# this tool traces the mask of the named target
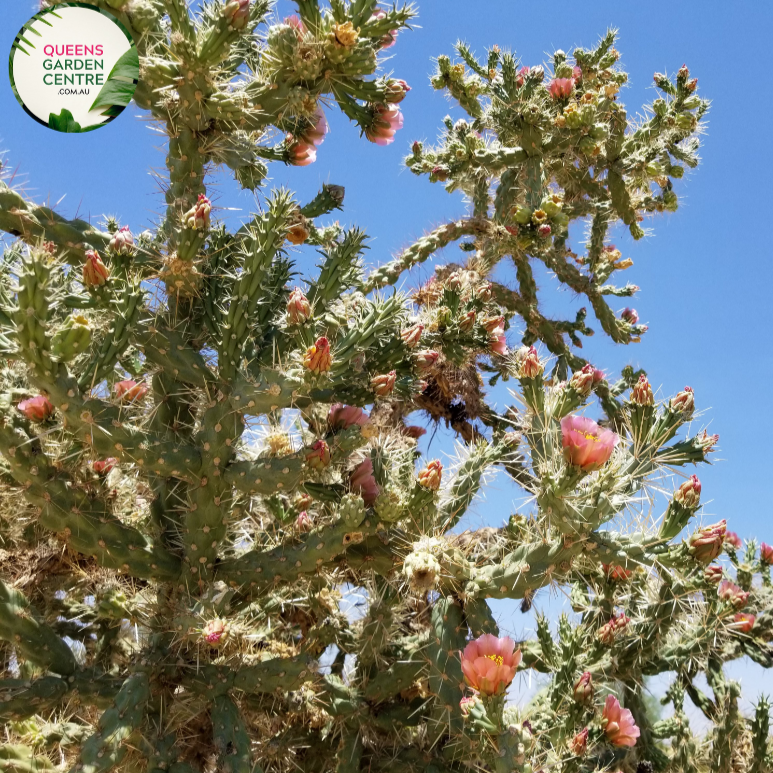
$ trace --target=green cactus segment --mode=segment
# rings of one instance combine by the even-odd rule
[[[5,773],[42,773],[55,770],[53,763],[47,757],[40,755],[36,756],[31,748],[21,745],[5,744],[0,747],[0,772]]]
[[[24,595],[0,581],[0,637],[15,645],[22,656],[46,669],[65,676],[73,673],[76,668],[75,658],[69,647],[49,626],[42,621],[39,614],[29,603]]]
[[[386,700],[403,690],[407,689],[424,676],[427,671],[427,664],[422,660],[397,661],[386,669],[378,671],[375,676],[371,677],[363,691],[363,698],[372,703],[378,703]]]
[[[466,598],[464,602],[464,614],[465,620],[472,633],[473,638],[477,638],[484,634],[490,634],[498,636],[499,632],[499,627],[486,600],[482,598]]]
[[[212,705],[211,716],[213,731],[213,742],[218,754],[218,769],[228,773],[253,773],[253,764],[251,758],[251,741],[243,718],[238,708],[232,699],[226,695],[219,695],[214,700]]]
[[[73,770],[80,770],[86,773],[102,773],[119,764],[127,751],[125,743],[131,734],[141,723],[145,714],[146,703],[149,697],[149,683],[147,674],[137,673],[127,679],[116,696],[114,704],[101,715],[94,733],[82,746],[78,763]]]
[[[463,728],[463,719],[460,707],[460,701],[463,696],[464,679],[462,674],[460,655],[466,643],[466,628],[464,624],[462,607],[451,597],[446,597],[438,600],[432,608],[432,620],[427,655],[429,662],[429,682],[430,690],[435,697],[432,713],[432,719],[437,725],[435,734],[461,735]]]
[[[201,666],[197,672],[182,676],[181,683],[192,690],[210,699],[226,695],[231,689],[240,691],[248,695],[269,694],[279,690],[288,690],[297,689],[305,681],[313,679],[315,671],[313,662],[305,657],[277,658],[266,660],[257,664],[241,666],[237,671],[227,667],[210,665]]]
[[[253,462],[239,461],[231,463],[225,471],[224,476],[226,482],[243,493],[269,495],[293,491],[300,483],[304,475],[306,465],[304,457],[300,455],[262,460]]]
[[[363,750],[363,743],[359,729],[354,729],[347,732],[342,741],[336,755],[336,765],[335,769],[336,773],[358,773],[361,769]]]

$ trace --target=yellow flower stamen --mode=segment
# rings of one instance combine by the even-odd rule
[[[493,661],[498,665],[503,665],[503,657],[500,655],[486,655],[485,657]]]
[[[598,442],[599,438],[593,434],[591,433],[582,433],[584,437],[588,440],[591,440],[595,442]]]

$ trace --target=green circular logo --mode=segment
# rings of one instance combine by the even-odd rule
[[[110,122],[124,110],[133,96],[139,77],[139,62],[137,50],[131,35],[117,19],[105,10],[77,2],[65,2],[35,14],[21,29],[15,39],[10,53],[9,68],[11,84],[18,101],[27,113],[39,122],[56,131],[75,133],[90,131]]]

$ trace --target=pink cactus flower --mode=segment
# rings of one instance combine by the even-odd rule
[[[573,686],[573,695],[574,699],[577,703],[584,704],[589,702],[593,699],[594,689],[592,675],[589,671],[585,671]]]
[[[250,12],[250,0],[232,0],[224,6],[222,12],[223,18],[227,20],[230,26],[235,30],[240,30],[245,28],[249,22]]]
[[[502,315],[494,317],[484,317],[481,321],[487,332],[493,335],[498,335],[504,332],[504,327],[505,321]]]
[[[82,273],[82,278],[83,284],[87,287],[101,287],[106,283],[110,276],[110,272],[101,259],[97,252],[93,250],[86,251],[86,261],[83,266]]]
[[[300,289],[296,287],[290,294],[286,307],[288,318],[288,323],[292,325],[297,325],[305,323],[311,316],[311,308],[308,299]]]
[[[605,575],[610,582],[620,582],[628,580],[633,574],[633,572],[619,565],[606,564],[602,564],[602,569]]]
[[[670,401],[670,409],[675,412],[680,412],[688,416],[692,414],[694,410],[694,391],[691,387],[687,386]]]
[[[45,395],[39,395],[38,396],[24,400],[18,403],[17,408],[29,421],[42,422],[50,418],[53,414],[55,409],[53,405]]]
[[[586,753],[589,732],[587,727],[575,735],[569,742],[570,751],[577,756],[582,756]]]
[[[312,145],[316,147],[322,144],[329,129],[325,114],[321,108],[318,106],[311,119],[312,125],[299,134],[298,139],[303,143]]]
[[[762,541],[760,548],[760,559],[763,564],[769,565],[773,564],[773,546],[769,545]]]
[[[627,709],[623,709],[615,696],[607,695],[601,722],[602,727],[609,743],[618,747],[624,746],[631,747],[635,746],[637,740],[640,735],[640,731],[634,721],[631,711]]]
[[[407,82],[401,79],[396,79],[388,81],[385,100],[388,103],[396,104],[402,102],[407,94],[411,89]]]
[[[311,469],[318,470],[322,470],[329,466],[331,459],[330,449],[327,443],[322,439],[318,439],[312,445],[310,449],[305,456],[305,460]]]
[[[515,648],[515,644],[509,637],[499,638],[491,634],[484,634],[478,638],[468,643],[461,655],[461,665],[465,680],[470,687],[476,690],[483,696],[501,695],[512,682],[521,659],[521,651]]]
[[[756,620],[756,616],[752,614],[739,612],[734,615],[733,620],[729,627],[737,631],[744,633],[750,632],[754,626]]]
[[[569,464],[579,467],[585,471],[591,471],[598,470],[606,464],[619,440],[619,436],[610,430],[602,428],[589,418],[572,415],[568,415],[561,420],[562,442],[565,458]]]
[[[639,316],[636,310],[632,308],[625,308],[621,314],[621,319],[631,325],[636,325],[639,320]]]
[[[691,535],[689,542],[689,551],[698,562],[708,564],[716,558],[722,552],[722,548],[726,531],[726,520],[724,520],[712,525],[701,527]]]
[[[292,14],[284,19],[284,23],[292,28],[295,32],[298,39],[302,38],[306,34],[307,30],[303,22],[297,14]]]
[[[747,602],[750,594],[729,580],[725,579],[719,583],[717,592],[720,599],[729,603],[738,608],[742,608]]]
[[[723,570],[721,566],[717,565],[709,565],[704,571],[704,579],[707,583],[717,585],[720,583],[723,577]]]
[[[306,511],[302,511],[297,517],[295,523],[295,527],[298,532],[303,533],[309,532],[313,527],[313,521],[310,515]]]
[[[287,146],[288,158],[290,164],[295,166],[304,167],[316,162],[317,149],[314,144],[303,142],[295,139],[293,135],[288,133],[285,138],[285,142]]]
[[[211,221],[211,201],[204,195],[199,193],[197,203],[183,215],[183,223],[189,229],[200,231],[209,229]]]
[[[115,254],[122,255],[130,254],[133,250],[134,242],[133,236],[128,226],[123,226],[113,234],[110,240],[109,245],[110,250]]]
[[[372,505],[377,497],[379,492],[379,487],[376,482],[373,473],[372,461],[369,457],[356,466],[351,474],[349,483],[352,492],[360,494],[367,506]]]
[[[529,75],[530,69],[528,66],[522,66],[518,71],[516,78],[516,82],[518,87],[522,87],[525,81],[525,78]]]
[[[740,550],[742,547],[742,541],[737,533],[730,531],[726,531],[724,539],[724,544],[736,550]]]
[[[94,461],[91,465],[93,472],[99,475],[106,475],[113,470],[118,461],[118,459],[111,457],[101,460]]]
[[[115,383],[114,390],[117,398],[123,402],[132,402],[140,400],[148,393],[148,387],[143,383],[138,383],[132,380],[125,380]]]
[[[391,30],[380,39],[379,46],[381,50],[389,48],[395,45],[398,32],[396,28],[395,30]],[[385,18],[387,14],[383,9],[376,9],[371,16],[369,20],[379,20]]]
[[[507,356],[508,350],[505,333],[500,333],[490,338],[489,343],[489,350],[494,354],[501,356]]]
[[[202,632],[203,637],[205,642],[211,646],[215,647],[222,643],[227,636],[227,627],[225,621],[218,619],[214,619],[206,624]]]
[[[374,115],[372,124],[365,132],[366,139],[378,145],[384,146],[391,144],[397,131],[403,127],[404,121],[403,115],[397,105],[383,105],[379,104],[374,107]]]
[[[331,405],[328,415],[328,423],[332,429],[346,429],[353,426],[364,426],[369,423],[369,418],[368,414],[358,407],[344,405],[340,403]]]
[[[582,70],[580,66],[575,65],[573,68],[573,79],[576,84],[582,81]]]
[[[691,475],[689,479],[680,485],[679,489],[674,493],[674,500],[687,509],[695,509],[699,506],[702,487],[701,483],[696,475]]]
[[[551,80],[548,89],[551,97],[555,99],[560,99],[567,98],[571,95],[574,88],[574,80],[571,78],[555,78]]]

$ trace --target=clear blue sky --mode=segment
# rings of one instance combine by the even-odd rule
[[[668,396],[688,384],[694,387],[703,420],[722,437],[713,467],[701,469],[706,522],[724,518],[737,533],[773,542],[768,491],[773,402],[766,394],[773,375],[766,318],[773,275],[764,206],[768,195],[758,174],[770,163],[765,145],[773,125],[772,104],[767,93],[769,37],[773,24],[773,4],[756,2],[629,2],[601,0],[583,4],[558,0],[549,5],[508,0],[423,0],[415,31],[402,33],[385,68],[414,87],[403,104],[405,126],[392,146],[382,149],[359,138],[357,129],[334,110],[329,111],[331,130],[313,166],[301,170],[272,166],[273,181],[290,186],[306,201],[324,181],[346,186],[346,208],[340,220],[360,225],[373,237],[369,263],[383,262],[428,229],[464,211],[461,200],[409,173],[401,162],[413,139],[433,140],[451,105],[428,85],[433,59],[462,37],[479,54],[494,43],[515,50],[525,65],[542,64],[556,48],[591,47],[608,26],[620,28],[619,51],[631,81],[620,97],[632,114],[653,97],[652,74],[657,71],[673,72],[685,62],[699,81],[700,93],[713,101],[701,154],[704,163],[678,184],[680,211],[653,220],[654,235],[634,245],[623,236],[615,241],[635,263],[624,278],[643,288],[633,304],[650,329],[640,344],[624,348],[607,345],[598,334],[584,349],[599,367],[614,372],[627,363],[647,368],[652,383]],[[162,140],[133,107],[108,127],[82,135],[61,135],[28,119],[15,100],[6,76],[0,76],[0,148],[7,151],[5,161],[36,200],[58,202],[61,214],[100,219],[103,213],[115,214],[136,232],[148,226],[164,206],[150,168],[164,171]],[[234,226],[254,208],[252,196],[239,191],[224,175],[215,175],[213,193],[222,217]],[[499,477],[473,522],[501,525],[518,495]],[[27,0],[5,0],[0,28],[0,52],[8,52],[17,30],[38,8]],[[547,276],[541,286],[551,310],[580,306],[568,293],[558,294]],[[520,634],[530,624],[522,617],[506,626]],[[430,268],[412,274],[411,283],[429,276]],[[291,11],[291,2],[280,0],[279,16]],[[457,260],[462,254],[450,249],[441,259]],[[301,265],[311,266],[306,253]]]

